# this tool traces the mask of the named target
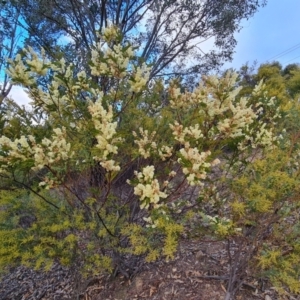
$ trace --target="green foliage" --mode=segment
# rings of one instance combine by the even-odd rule
[[[245,169],[242,176],[238,176],[232,183],[232,200],[230,204],[232,219],[239,230],[237,234],[241,236],[254,246],[254,244],[259,254],[255,256],[259,266],[265,275],[269,277],[275,286],[283,292],[286,287],[293,293],[299,293],[300,289],[300,285],[297,279],[299,275],[299,235],[298,237],[299,219],[298,213],[299,205],[299,185],[300,181],[298,168],[299,150],[293,146],[287,146],[281,149],[277,148],[267,154],[261,153],[260,158],[256,160]]]
[[[254,66],[250,67],[247,65],[242,66],[239,72],[240,77],[243,88],[241,94],[248,94],[253,88],[257,84],[262,80],[263,80],[269,97],[276,97],[276,100],[280,102],[283,110],[287,109],[288,110],[293,102],[292,100],[298,101],[300,88],[299,85],[299,75],[300,70],[298,64],[294,64],[288,65],[283,69],[279,62],[274,62],[272,63],[266,63],[259,66],[256,74],[254,71]]]
[[[1,226],[0,233],[3,243],[1,249],[0,262],[1,266],[22,264],[28,266],[33,266],[37,269],[43,268],[47,270],[51,267],[54,261],[58,261],[64,265],[69,265],[75,261],[80,262],[82,258],[86,262],[81,271],[86,272],[101,268],[105,270],[111,270],[110,257],[97,253],[97,239],[89,234],[90,230],[100,230],[101,225],[96,223],[95,220],[89,222],[85,220],[84,212],[79,209],[70,209],[66,202],[59,198],[58,194],[43,192],[39,196],[18,191],[13,193],[2,191],[0,201],[1,212],[0,213],[0,222]],[[46,202],[40,201],[40,197],[45,197],[58,207],[49,206]]]

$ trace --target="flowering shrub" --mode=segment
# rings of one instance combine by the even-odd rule
[[[151,68],[139,60],[131,46],[123,43],[119,32],[114,28],[108,28],[99,38],[99,42],[93,47],[89,71],[77,70],[74,65],[69,65],[63,60],[49,62],[42,51],[39,55],[31,49],[24,50],[23,55],[10,62],[8,72],[13,83],[23,85],[31,99],[32,108],[43,116],[42,124],[31,123],[31,135],[22,135],[13,139],[4,136],[0,137],[0,175],[20,190],[20,194],[12,197],[4,193],[1,211],[1,236],[11,235],[0,247],[1,264],[21,263],[49,267],[54,260],[67,264],[78,264],[84,273],[97,272],[102,269],[119,271],[129,276],[136,266],[130,265],[133,255],[151,260],[163,255],[168,259],[174,256],[179,235],[190,228],[191,223],[198,222],[198,227],[210,228],[212,236],[221,238],[240,237],[246,227],[281,206],[280,201],[297,186],[293,178],[289,183],[288,171],[261,182],[258,175],[263,167],[265,152],[276,149],[280,143],[276,131],[277,123],[280,119],[280,110],[273,98],[269,99],[261,81],[249,97],[240,97],[236,73],[228,72],[222,77],[203,76],[197,88],[193,91],[184,90],[175,80],[165,87],[159,79],[147,84]],[[281,175],[285,183],[277,194],[261,184],[276,186]],[[30,215],[28,225],[20,226],[23,214]],[[15,215],[18,200],[23,204],[19,215]],[[215,208],[216,216],[206,209],[207,205]],[[250,178],[253,171],[258,184]],[[168,100],[160,98],[163,90]],[[6,222],[6,218],[14,218],[13,223]],[[260,259],[260,264],[266,267],[266,263]],[[26,190],[30,193],[22,194],[22,190]]]

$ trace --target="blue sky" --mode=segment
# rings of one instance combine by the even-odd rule
[[[233,68],[238,69],[247,62],[251,65],[255,60],[259,64],[272,61],[277,60],[284,66],[290,63],[300,63],[300,0],[268,0],[267,5],[259,10],[252,18],[247,21],[243,22],[243,28],[240,32],[236,34],[237,44],[232,62],[225,65],[224,68]],[[10,95],[20,104],[27,104],[28,100],[25,92],[17,86]]]
[[[252,18],[247,21],[243,22],[243,29],[235,35],[238,42],[235,51],[234,60],[230,63],[226,64],[226,67],[232,67],[237,69],[248,61],[250,64],[257,60],[258,64],[277,60],[284,66],[290,63],[295,63],[300,62],[300,0],[268,0],[267,5],[259,10]],[[287,52],[289,49],[294,51]]]

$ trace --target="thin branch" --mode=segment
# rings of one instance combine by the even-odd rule
[[[55,204],[50,201],[36,191],[28,185],[23,182],[19,181],[15,178],[14,173],[13,175],[13,181],[16,183],[21,185],[33,193],[44,201],[48,204],[55,208],[59,210],[60,208]],[[68,215],[67,213],[63,212],[64,214]]]

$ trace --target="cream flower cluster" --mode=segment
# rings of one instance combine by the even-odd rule
[[[43,76],[48,72],[49,67],[49,63],[46,57],[44,49],[41,49],[41,60],[38,56],[34,50],[29,46],[28,49],[25,49],[28,58],[26,60],[27,65],[30,67],[31,71]]]
[[[198,111],[198,115],[212,124],[207,134],[211,138],[216,139],[225,137],[230,138],[243,137],[243,141],[240,142],[239,149],[245,149],[247,145],[251,147],[264,146],[269,146],[273,144],[275,140],[271,127],[275,125],[274,120],[279,117],[277,110],[272,117],[269,126],[257,120],[262,115],[263,111],[262,102],[258,102],[254,108],[250,103],[250,98],[244,97],[241,98],[237,97],[242,87],[236,87],[237,74],[233,72],[227,72],[225,76],[221,78],[214,76],[210,76],[204,77],[197,88],[192,93],[188,92],[181,93],[180,89],[176,86],[176,82],[171,84],[169,90],[171,101],[171,106],[176,109],[185,109],[190,110],[192,106]],[[196,125],[188,128],[176,122],[169,127],[173,130],[173,137],[187,148],[190,146],[188,142],[192,138],[196,140],[196,144],[199,143],[199,139],[203,137],[200,127]],[[264,91],[264,85],[262,81],[253,90],[253,96],[261,96],[265,99],[269,98]],[[274,99],[272,98],[264,105],[269,106],[275,106]],[[259,128],[251,125],[260,123]]]
[[[114,40],[118,36],[119,32],[118,28],[115,26],[109,26],[103,29],[103,35],[102,33],[103,38],[106,42],[110,42]]]
[[[78,81],[72,87],[72,91],[73,89],[76,93],[79,90],[88,90],[89,88],[89,84],[87,82],[87,75],[85,71],[80,71],[77,75],[77,77]]]
[[[242,88],[243,87],[235,87],[237,76],[237,74],[232,72],[227,72],[225,77],[219,78],[215,76],[204,76],[203,79],[195,90],[191,94],[190,92],[180,93],[180,89],[173,85],[170,86],[171,104],[172,108],[185,107],[189,108],[193,105],[198,105],[200,114],[207,115],[211,118],[223,114],[231,109],[233,113],[236,113],[238,109],[246,109],[246,105],[247,103],[245,99],[240,104],[234,105],[236,101],[236,97]]]
[[[166,158],[173,156],[172,155],[173,148],[166,145],[162,145],[159,149],[156,142],[154,142],[155,134],[156,136],[156,131],[154,131],[150,134],[148,130],[145,130],[141,128],[139,130],[139,134],[140,138],[138,140],[138,135],[134,130],[132,133],[135,138],[134,142],[139,146],[138,150],[140,155],[145,159],[150,157],[152,152],[153,153],[158,153],[159,157],[165,162]]]
[[[198,185],[202,185],[201,180],[205,179],[207,175],[206,170],[207,168],[212,167],[210,163],[206,162],[207,158],[211,155],[211,151],[203,152],[199,153],[199,150],[196,148],[191,148],[187,147],[189,148],[182,148],[180,151],[182,158],[179,158],[177,161],[183,165],[183,169],[182,167],[183,173],[188,177],[186,177],[188,182],[190,186]]]
[[[200,84],[193,94],[193,96],[201,106],[204,106],[202,113],[207,114],[210,118],[214,118],[216,116],[220,116],[224,114],[231,109],[235,108],[236,97],[242,88],[241,86],[236,88],[232,87],[229,92],[220,90],[219,85],[225,85],[223,84],[229,85],[225,78],[218,79],[213,76],[214,80],[211,80],[211,76],[208,80],[210,84],[212,82],[216,85],[212,86],[208,85],[208,86],[203,83]],[[228,79],[230,83],[233,80]],[[216,83],[213,81],[217,81]]]
[[[219,78],[215,76],[203,76],[203,80],[199,84],[197,88],[192,92],[187,92],[181,93],[180,89],[176,85],[176,83],[171,83],[169,90],[169,92],[171,99],[170,103],[172,108],[185,108],[189,109],[193,106],[200,107],[200,113],[204,113],[210,115],[208,116],[213,117],[217,115],[221,115],[228,110],[230,104],[235,98],[242,88],[243,87],[234,87],[237,77],[237,73],[227,72],[226,77]]]
[[[263,78],[254,88],[252,92],[253,97],[254,96],[257,96],[261,94],[261,91],[265,88],[265,84],[263,82]]]
[[[45,92],[40,88],[29,89],[29,94],[33,100],[32,104],[40,104],[43,108],[46,111],[50,110],[48,108],[51,104],[56,106],[58,111],[59,111],[63,108],[64,108],[69,104],[70,100],[68,96],[66,95],[61,95],[59,91],[60,89],[61,84],[55,80],[53,80],[48,86],[48,88],[49,92]]]
[[[9,60],[10,64],[6,71],[6,72],[11,78],[12,82],[20,83],[20,82],[26,86],[28,86],[35,83],[35,80],[32,75],[24,64],[23,62],[20,54],[17,54],[14,60],[14,61]]]
[[[160,199],[162,198],[166,198],[168,195],[160,190],[160,185],[157,179],[154,179],[154,173],[155,169],[154,166],[147,166],[143,168],[142,172],[135,172],[135,174],[139,182],[134,188],[134,194],[138,196],[141,202],[140,207],[142,209],[146,208],[147,210],[151,204],[153,208],[157,208],[161,207],[161,204],[159,204]]]
[[[256,148],[260,146],[267,148],[275,146],[274,145],[274,143],[277,139],[272,130],[266,128],[266,124],[261,122],[258,122],[262,125],[258,129],[253,132],[255,130],[250,130],[248,135],[246,135],[244,141],[240,142],[238,146],[241,151],[245,150],[248,146],[249,142],[250,142],[252,148]]]
[[[116,135],[117,122],[113,122],[113,112],[112,105],[108,106],[108,111],[102,105],[102,98],[101,94],[95,103],[90,102],[88,109],[92,117],[95,129],[99,132],[96,136],[97,142],[96,148],[101,149],[101,155],[93,157],[95,160],[100,161],[100,164],[108,171],[119,171],[121,166],[118,166],[114,160],[109,160],[107,159],[109,155],[118,153],[118,147],[114,144],[121,140],[113,137]]]
[[[92,50],[92,62],[91,71],[92,75],[97,76],[104,75],[111,75],[117,78],[124,78],[128,74],[128,70],[130,59],[134,56],[134,52],[131,46],[125,47],[121,45],[114,45],[112,48],[108,47],[105,50],[103,43],[100,42],[96,44],[96,48]]]
[[[62,58],[59,62],[51,63],[45,58],[45,54],[42,48],[40,57],[35,53],[33,49],[29,47],[28,49],[24,49],[26,56],[24,62],[19,54],[14,61],[10,61],[10,65],[7,71],[11,78],[12,82],[22,83],[26,86],[30,86],[27,92],[32,101],[31,101],[30,105],[36,105],[43,108],[45,111],[49,111],[49,106],[55,105],[58,111],[68,106],[72,103],[69,93],[60,94],[61,87],[71,88],[75,92],[80,92],[88,86],[84,84],[86,78],[84,72],[79,72],[77,76],[78,80],[74,83],[73,65],[66,66],[65,60]],[[36,75],[45,76],[50,68],[53,70],[53,79],[47,86],[48,92],[47,92],[36,84]]]
[[[11,166],[15,163],[21,161],[26,161],[28,156],[28,155],[32,157],[34,155],[34,151],[31,149],[31,145],[28,142],[28,140],[34,140],[33,136],[29,136],[28,139],[24,136],[22,136],[18,139],[16,139],[13,141],[5,136],[1,136],[0,139],[0,152],[1,150],[0,162],[1,164],[0,173],[6,173],[6,169],[10,166]]]
[[[199,124],[195,124],[193,127],[192,125],[188,127],[183,128],[183,125],[182,125],[177,122],[175,122],[174,125],[172,124],[169,125],[170,127],[173,131],[173,135],[177,141],[178,141],[183,144],[184,144],[186,140],[185,141],[186,136],[188,136],[197,140],[203,137],[203,135],[201,129],[199,128]]]
[[[53,70],[60,73],[65,73],[66,71],[66,67],[67,67],[65,59],[62,57],[59,61],[55,61],[57,62],[51,64],[51,66],[52,70]]]
[[[170,126],[170,127],[173,131],[173,133],[172,133],[175,139],[181,143],[184,143],[185,142],[184,137],[185,139],[185,133],[183,131],[183,125],[180,124],[176,121],[173,126],[173,124],[168,125]]]
[[[150,135],[148,130],[145,130],[141,128],[140,127],[139,132],[141,138],[139,139],[135,139],[134,142],[138,145],[139,149],[138,150],[141,156],[146,159],[147,158],[149,158],[151,153],[151,149],[154,150],[157,148],[157,144],[153,140],[156,134],[156,131],[153,131]],[[133,132],[133,136],[136,138],[138,137],[138,135],[134,130]]]
[[[218,123],[217,127],[219,131],[227,136],[234,138],[236,137],[245,135],[244,129],[247,129],[250,124],[257,118],[257,116],[251,107],[247,107],[248,102],[246,98],[241,98],[239,102],[235,106],[232,102],[228,105],[232,113],[232,117],[222,120]]]
[[[41,143],[42,144],[37,144],[33,145],[35,166],[34,169],[40,169],[47,165],[50,166],[54,163],[56,163],[62,160],[66,160],[73,157],[74,153],[71,149],[71,144],[66,142],[66,129],[63,127],[62,129],[58,128],[53,129],[54,133],[50,139],[44,138]]]
[[[130,87],[130,91],[138,93],[138,92],[142,91],[145,87],[149,79],[150,75],[151,68],[149,67],[144,63],[140,66],[136,66],[134,71],[133,72],[132,79],[129,80]]]
[[[173,148],[165,145],[163,145],[159,150],[158,148],[158,153],[160,157],[163,160],[161,161],[165,161],[165,160],[173,155],[172,150],[173,152]]]
[[[71,145],[66,140],[66,132],[65,128],[57,128],[53,130],[54,134],[52,135],[51,139],[44,138],[40,144],[36,143],[35,139],[32,135],[27,137],[23,136],[19,139],[11,140],[4,136],[0,137],[0,149],[3,153],[0,157],[1,167],[0,172],[4,171],[8,167],[23,161],[34,161],[34,166],[32,166],[32,170],[39,170],[47,166],[49,167],[54,164],[62,160],[64,161],[69,159],[73,157],[74,153],[71,149]]]
[[[149,79],[151,69],[144,62],[140,67],[130,63],[135,54],[132,46],[128,45],[114,44],[113,46],[109,45],[109,42],[115,39],[115,38],[119,33],[117,28],[113,26],[104,29],[102,38],[105,40],[97,43],[92,51],[92,58],[91,71],[92,75],[97,76],[104,75],[108,75],[112,76],[116,78],[122,79],[129,76],[130,78],[128,82],[130,86],[130,91],[138,93],[145,87]]]
[[[169,87],[168,91],[170,99],[170,103],[171,107],[177,109],[186,108],[190,107],[193,103],[193,99],[192,94],[193,93],[187,92],[182,93],[180,88],[178,86],[176,81],[171,81]]]
[[[20,54],[18,54],[14,60],[8,60],[10,65],[6,71],[11,78],[12,82],[18,82],[16,83],[22,82],[25,86],[29,86],[35,83],[34,76],[33,78],[34,73],[44,76],[48,72],[50,64],[47,60],[45,55],[45,51],[41,48],[41,59],[30,46],[29,48],[23,50],[26,54],[25,61],[27,65],[26,67],[23,62]]]

